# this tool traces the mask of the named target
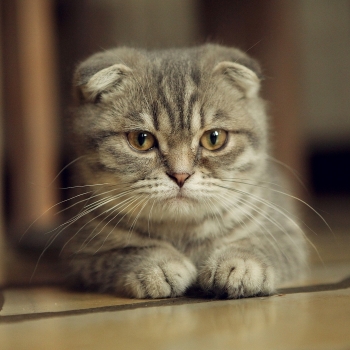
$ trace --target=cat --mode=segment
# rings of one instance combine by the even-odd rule
[[[220,298],[238,298],[272,294],[280,284],[303,275],[307,258],[307,253],[304,235],[295,219],[292,202],[280,187],[282,182],[269,157],[268,125],[265,101],[260,97],[261,69],[257,62],[238,49],[212,44],[183,49],[145,50],[122,47],[95,54],[78,66],[73,79],[74,103],[68,120],[70,133],[71,151],[74,156],[74,216],[63,225],[61,230],[71,230],[64,248],[69,280],[84,288],[135,298],[161,298],[183,296],[190,288],[196,288],[207,295]]]

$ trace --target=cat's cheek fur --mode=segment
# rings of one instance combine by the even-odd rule
[[[212,254],[199,271],[199,277],[198,282],[203,291],[210,295],[232,299],[262,295],[271,295],[275,290],[275,273],[273,267],[263,258],[251,252],[244,251],[234,247],[228,247],[215,252]]]

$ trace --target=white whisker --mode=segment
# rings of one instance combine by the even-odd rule
[[[114,226],[106,236],[101,245],[97,250],[95,253],[96,254],[103,246],[109,237],[110,235],[115,229],[118,225],[123,219],[130,211],[124,214]],[[135,199],[125,207],[122,209],[124,210],[134,203],[138,198]],[[112,219],[114,220],[120,213],[118,212],[116,216]]]
[[[83,226],[76,234],[78,234],[81,230],[83,228],[89,223],[95,220],[99,217],[106,214],[108,212],[110,212],[107,216],[95,226],[93,231],[88,235],[82,243],[81,247],[78,251],[78,252],[82,250],[96,237],[103,231],[105,227],[107,227],[109,223],[113,221],[120,213],[120,209],[123,209],[126,204],[133,201],[136,196],[137,195],[135,195],[131,197],[126,199],[109,209],[101,213],[96,217],[94,217]],[[105,224],[100,230],[100,231],[93,235],[94,233],[101,223],[111,215],[112,215],[118,210],[119,208],[119,210],[116,215]],[[91,235],[93,237],[90,239]]]
[[[151,215],[154,205],[156,201],[156,199],[154,199],[150,210],[149,212],[148,219],[148,230],[149,238],[151,237],[150,228]]]
[[[285,211],[279,208],[273,203],[259,197],[248,192],[218,185],[216,186],[230,190],[234,192],[243,194],[247,195],[270,208],[274,210],[280,214],[293,224],[302,234],[307,242],[310,244],[317,254],[321,262],[323,263],[323,260],[320,255],[317,248],[305,234],[301,228],[296,221],[286,214]],[[252,206],[256,212],[265,217],[265,219],[269,221],[278,228],[289,237],[294,245],[298,247],[297,243],[292,239],[288,233],[281,224],[268,215],[267,216],[261,211],[262,210],[254,205]],[[252,205],[249,201],[242,198],[239,199],[250,205]]]

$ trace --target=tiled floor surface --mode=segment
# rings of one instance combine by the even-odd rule
[[[72,292],[53,285],[45,285],[15,286],[3,288],[0,293],[0,349],[170,349],[333,349],[350,349],[350,235],[336,232],[335,238],[328,234],[315,237],[314,241],[324,261],[322,265],[315,256],[311,265],[309,279],[298,285],[286,286],[273,296],[236,300],[210,300],[190,298],[183,298],[160,300],[132,300],[106,295]],[[31,267],[21,265],[16,271],[26,276]]]

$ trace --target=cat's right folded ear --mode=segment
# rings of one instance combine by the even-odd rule
[[[74,88],[74,97],[81,103],[87,102],[92,103],[96,103],[100,101],[103,94],[113,90],[118,90],[119,87],[122,91],[122,85],[124,78],[132,72],[130,68],[122,64],[115,64],[105,68],[100,69],[82,64],[82,65],[78,67],[75,73],[73,82]]]
[[[224,77],[227,82],[234,85],[242,90],[247,98],[253,98],[257,96],[260,88],[260,79],[256,72],[244,65],[234,62],[229,61],[225,61],[216,65],[214,69],[214,74],[218,74]]]

